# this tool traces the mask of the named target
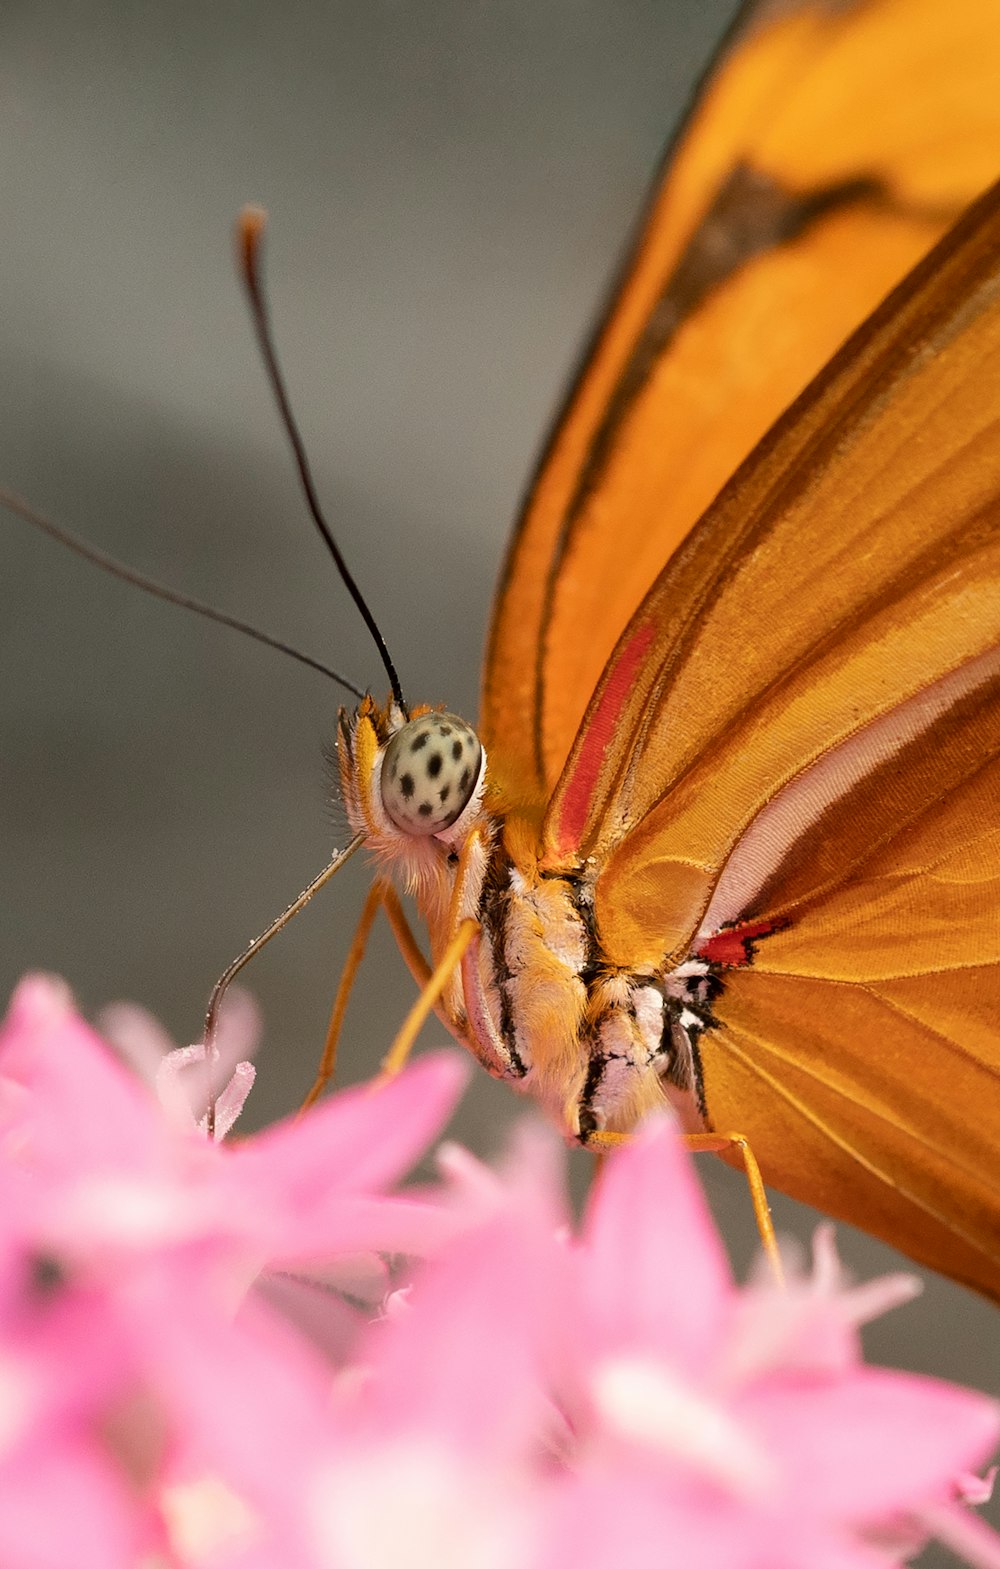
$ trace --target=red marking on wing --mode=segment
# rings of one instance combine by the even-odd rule
[[[605,679],[603,690],[592,712],[586,720],[581,742],[570,777],[562,793],[558,820],[553,831],[554,848],[558,855],[568,855],[577,848],[589,817],[596,784],[624,702],[637,670],[644,660],[657,628],[652,623],[638,626],[613,660]]]
[[[756,941],[786,926],[789,922],[779,919],[740,924],[722,929],[703,940],[693,951],[696,957],[710,963],[731,967],[746,967],[752,962],[754,946]]]

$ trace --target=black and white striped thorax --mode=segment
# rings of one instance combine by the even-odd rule
[[[618,1107],[634,1098],[636,1074],[651,1073],[666,1087],[691,1097],[702,1120],[706,1117],[700,1043],[703,1032],[717,1024],[710,1007],[721,985],[706,962],[691,958],[678,967],[656,976],[621,974],[598,985],[600,1013],[594,1029],[586,1042],[589,1062],[587,1078],[580,1101],[580,1135],[582,1139],[598,1129],[616,1125]]]
[[[480,973],[491,1019],[505,1058],[504,1075],[539,1097],[572,1135],[584,1141],[598,1128],[628,1127],[655,1102],[657,1084],[690,1096],[701,1116],[705,1115],[699,1040],[715,1024],[711,1004],[719,989],[718,967],[692,957],[675,968],[644,974],[611,970],[602,951],[595,921],[591,885],[586,875],[544,876],[530,884],[510,859],[498,835],[484,872],[479,910],[484,936]],[[554,1060],[566,1066],[551,1086],[544,1082]]]

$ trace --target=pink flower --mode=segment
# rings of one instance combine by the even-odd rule
[[[66,989],[43,977],[31,977],[18,988],[0,1038],[0,1131],[8,1174],[20,1190],[19,1213],[35,1247],[95,1270],[104,1261],[108,1269],[209,1254],[239,1291],[260,1268],[301,1268],[367,1249],[413,1252],[433,1247],[454,1225],[439,1206],[420,1198],[386,1197],[387,1191],[423,1151],[451,1110],[466,1075],[457,1053],[424,1057],[399,1078],[332,1096],[301,1119],[289,1119],[233,1147],[207,1141],[176,1116],[165,1116],[147,1089],[127,1072],[74,1011]]]
[[[447,1118],[464,1078],[464,1067],[453,1054],[428,1057],[393,1081],[331,1097],[312,1112],[232,1147],[208,1141],[172,1098],[168,1114],[75,1013],[65,988],[41,976],[21,983],[0,1036],[0,1563],[16,1566],[131,1564],[138,1545],[185,1532],[212,1542],[212,1563],[270,1542],[274,1563],[295,1564],[301,1486],[332,1441],[328,1359],[246,1293],[261,1267],[358,1271],[359,1250],[430,1249],[454,1233],[462,1218],[429,1198],[388,1192]],[[42,1479],[60,1476],[86,1492],[91,1519],[80,1509],[81,1545],[71,1516],[51,1513],[33,1534],[27,1528],[29,1500],[38,1508]]]
[[[838,1280],[828,1235],[820,1236],[816,1276],[783,1292],[769,1284],[740,1292],[734,1285],[701,1195],[669,1122],[650,1123],[630,1147],[611,1160],[591,1202],[577,1250],[576,1377],[566,1396],[577,1427],[576,1482],[568,1500],[564,1528],[575,1543],[576,1563],[602,1563],[611,1540],[573,1523],[601,1516],[653,1522],[680,1562],[747,1569],[872,1563],[874,1543],[897,1533],[902,1521],[943,1523],[959,1474],[983,1463],[1000,1435],[999,1407],[978,1394],[924,1379],[861,1365],[856,1325],[907,1295],[906,1283],[892,1278],[876,1290],[846,1291]],[[993,1562],[1000,1564],[1000,1543],[993,1537]]]
[[[453,1147],[442,1152],[443,1187],[400,1194],[392,1189],[447,1116],[463,1072],[452,1057],[427,1057],[398,1079],[335,1096],[306,1116],[230,1146],[206,1140],[184,1079],[198,1054],[172,1052],[147,1019],[126,1012],[114,1029],[167,1095],[164,1109],[74,1013],[64,990],[37,978],[20,987],[0,1039],[0,1563],[7,1569],[140,1569],[397,1569],[664,1569],[884,1569],[936,1534],[978,1569],[1000,1569],[1000,1542],[965,1506],[984,1494],[977,1474],[1000,1435],[998,1407],[978,1394],[861,1364],[858,1325],[913,1294],[906,1276],[851,1288],[842,1280],[829,1229],[817,1234],[813,1273],[788,1287],[736,1285],[671,1122],[653,1122],[607,1163],[574,1235],[553,1141],[529,1128],[498,1173]],[[379,1252],[427,1255],[399,1290]],[[247,1013],[228,1042],[230,1072],[247,1041]],[[351,1303],[327,1288],[350,1277]]]
[[[1000,1414],[992,1401],[942,1384],[866,1368],[859,1362],[858,1324],[913,1295],[912,1281],[900,1276],[852,1290],[842,1283],[829,1232],[819,1233],[814,1274],[781,1292],[773,1284],[737,1289],[673,1126],[663,1121],[609,1160],[575,1241],[569,1229],[547,1144],[521,1139],[515,1171],[501,1182],[460,1152],[447,1152],[447,1167],[480,1223],[428,1264],[385,1319],[368,1330],[341,1387],[338,1415],[343,1430],[310,1498],[315,1550],[332,1569],[384,1569],[399,1562],[448,1569],[605,1569],[609,1563],[640,1569],[676,1564],[713,1569],[882,1569],[934,1532],[962,1545],[976,1565],[1000,1566],[1000,1541],[953,1502],[962,1473],[983,1461],[1000,1435]]]
[[[129,1003],[116,1003],[102,1009],[97,1022],[102,1035],[141,1079],[156,1091],[165,1112],[183,1127],[197,1126],[206,1132],[209,1095],[215,1092],[215,1138],[224,1138],[238,1118],[256,1076],[250,1060],[259,1047],[262,1029],[258,1008],[249,994],[234,986],[226,995],[217,1026],[211,1075],[206,1069],[204,1045],[176,1047],[157,1020],[145,1010]]]
[[[308,1500],[315,1552],[328,1569],[394,1569],[399,1563],[425,1569],[528,1569],[536,1561],[551,1500],[547,1474],[564,1426],[551,1394],[551,1370],[562,1306],[568,1306],[569,1256],[556,1231],[566,1221],[551,1179],[553,1146],[547,1141],[521,1141],[522,1164],[517,1181],[505,1189],[466,1156],[449,1153],[448,1165],[465,1191],[474,1190],[480,1222],[455,1240],[362,1339],[354,1367],[339,1381],[337,1407],[340,1441],[316,1476]]]

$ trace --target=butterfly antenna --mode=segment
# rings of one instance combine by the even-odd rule
[[[247,292],[256,335],[270,385],[277,404],[281,420],[291,444],[297,469],[310,514],[332,557],[342,580],[355,603],[374,641],[389,680],[396,703],[408,716],[408,710],[397,673],[384,638],[349,568],[321,509],[302,437],[293,414],[283,375],[277,358],[261,276],[261,253],[267,214],[259,207],[247,206],[237,220],[240,272]]]
[[[194,598],[176,591],[141,573],[53,522],[14,493],[0,488],[0,506],[110,575],[158,599],[193,612],[208,620],[235,630],[265,646],[272,648],[331,679],[359,699],[364,695],[357,685],[330,667],[306,653],[260,629]]]

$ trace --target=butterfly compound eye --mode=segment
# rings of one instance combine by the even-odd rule
[[[431,713],[405,723],[391,738],[383,756],[380,782],[382,802],[387,815],[397,828],[410,835],[428,836],[446,829],[456,821],[470,800],[479,776],[482,753],[481,742],[468,724],[450,713]]]

